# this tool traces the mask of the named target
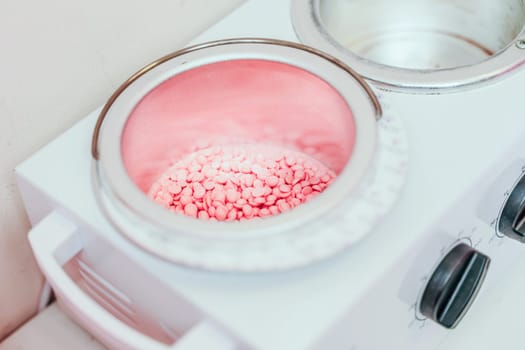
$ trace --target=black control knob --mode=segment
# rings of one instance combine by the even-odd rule
[[[512,191],[505,204],[500,217],[499,222],[498,230],[502,233],[511,238],[519,241],[525,244],[525,177],[524,175]]]
[[[427,284],[420,302],[420,312],[429,319],[433,320],[446,328],[454,328],[459,322],[468,310],[482,284],[491,259],[466,244],[459,244],[452,249],[442,260],[434,271]]]

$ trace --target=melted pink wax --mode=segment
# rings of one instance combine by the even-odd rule
[[[178,162],[195,152],[220,145],[257,144],[277,146],[312,158],[336,174],[342,170],[351,155],[355,139],[355,128],[351,110],[339,93],[323,80],[312,74],[294,66],[266,60],[232,60],[205,65],[172,77],[155,88],[141,100],[130,115],[122,137],[122,157],[129,175],[142,191],[148,193],[154,182]]]

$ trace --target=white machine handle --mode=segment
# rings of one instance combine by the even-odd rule
[[[157,341],[139,332],[123,323],[85,294],[63,270],[62,265],[82,249],[82,242],[78,233],[78,226],[58,212],[52,212],[31,230],[29,234],[29,239],[38,264],[55,292],[60,299],[87,330],[111,348],[120,349],[155,350],[201,350],[205,349],[224,350],[237,350],[235,343],[212,325],[205,321],[196,325],[172,345],[167,345]]]

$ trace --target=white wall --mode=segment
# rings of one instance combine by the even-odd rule
[[[122,0],[94,0],[86,1],[54,0],[38,1],[16,0],[0,0],[0,339],[35,312],[42,279],[33,260],[26,238],[29,227],[14,181],[13,170],[15,166],[102,103],[125,78],[146,63],[180,47],[205,28],[239,4],[242,0],[152,0],[144,1]]]

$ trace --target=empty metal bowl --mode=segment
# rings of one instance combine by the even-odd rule
[[[490,81],[511,71],[525,62],[525,0],[357,0],[293,0],[293,23],[299,38],[305,43],[324,50],[340,58],[353,67],[361,74],[385,89],[421,92],[432,92],[455,89]]]

